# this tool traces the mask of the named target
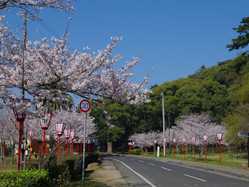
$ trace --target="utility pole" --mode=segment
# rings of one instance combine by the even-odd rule
[[[165,93],[161,92],[162,102],[162,114],[163,128],[163,155],[165,158],[166,154],[166,145],[165,130],[165,113],[164,98],[164,94]]]
[[[171,125],[170,118],[170,114],[168,111],[167,115],[168,123],[169,133],[168,131],[169,143],[169,150],[171,147],[170,148],[171,139],[170,133]]]

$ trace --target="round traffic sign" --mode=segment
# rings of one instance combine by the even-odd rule
[[[91,105],[89,101],[84,99],[80,101],[80,112],[85,112],[85,113],[90,111],[91,107]]]

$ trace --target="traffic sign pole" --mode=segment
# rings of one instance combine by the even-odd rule
[[[83,148],[82,163],[82,182],[84,182],[85,176],[85,158],[86,144],[85,145],[86,139],[86,132],[87,118],[88,114],[87,116],[87,111],[85,114],[85,121],[83,129]]]
[[[86,113],[85,114],[85,121],[83,127],[83,145],[82,162],[82,182],[84,182],[85,176],[85,159],[86,143],[86,131],[87,121],[88,113],[91,109],[91,103],[87,100],[84,99],[80,101],[80,112]]]

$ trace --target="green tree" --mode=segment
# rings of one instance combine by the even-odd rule
[[[246,47],[247,45],[248,47],[249,41],[249,17],[244,17],[241,22],[241,24],[237,27],[233,29],[239,34],[239,36],[233,39],[231,43],[231,44],[228,45],[229,50],[234,50]]]
[[[234,111],[230,114],[224,119],[226,125],[227,131],[225,138],[227,142],[238,145],[247,141],[245,140],[247,139],[238,137],[238,132],[240,131],[244,131],[248,132],[249,130],[249,105],[247,104],[248,105],[244,105],[237,107],[235,111]]]

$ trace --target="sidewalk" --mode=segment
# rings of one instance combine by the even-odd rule
[[[120,173],[116,168],[111,160],[103,159],[101,164],[99,165],[95,163],[89,165],[87,169],[89,171],[94,171],[90,174],[89,179],[95,180],[94,181],[106,184],[107,186],[114,187],[123,187],[127,186],[127,184]]]

